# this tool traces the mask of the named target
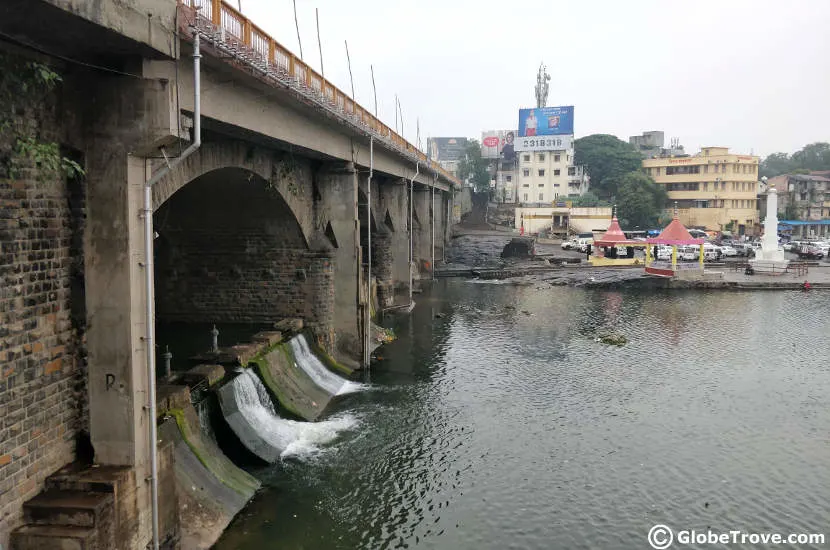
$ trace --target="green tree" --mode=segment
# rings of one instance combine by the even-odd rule
[[[654,182],[652,178],[639,171],[631,171],[620,178],[617,198],[617,215],[622,226],[627,229],[652,227],[656,225],[667,200],[667,194],[664,187]]]
[[[591,179],[591,188],[600,198],[609,198],[617,194],[623,176],[633,171],[641,170],[643,156],[631,145],[612,135],[602,134],[594,134],[577,139],[574,144],[575,152],[574,162],[578,165],[584,165]]]
[[[481,148],[480,144],[476,139],[468,140],[465,150],[465,156],[459,162],[457,173],[458,177],[463,181],[470,180],[473,186],[477,192],[489,191],[489,185],[491,177],[488,168],[488,162],[481,157]]]
[[[793,163],[788,154],[782,152],[778,152],[770,155],[763,159],[760,164],[759,173],[759,177],[774,177],[783,174],[789,173],[793,168]]]
[[[830,170],[830,143],[822,142],[817,142],[805,146],[800,150],[793,154],[791,158],[795,167],[810,170]]]
[[[582,195],[569,200],[571,200],[574,207],[588,207],[609,206],[608,202],[599,198],[597,194],[590,190]]]

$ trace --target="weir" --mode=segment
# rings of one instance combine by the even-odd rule
[[[349,381],[328,370],[319,358],[311,351],[308,343],[304,335],[301,334],[290,340],[290,346],[297,364],[314,382],[318,386],[327,392],[332,395],[340,395],[353,392],[362,389],[363,385]]]
[[[280,417],[272,402],[268,391],[253,371],[249,369],[244,369],[241,373],[226,385],[219,389],[220,404],[226,421],[245,447],[262,460],[273,463],[286,456],[312,454],[319,450],[319,446],[334,440],[340,432],[355,426],[356,420],[353,416],[347,415],[315,423],[290,420]]]

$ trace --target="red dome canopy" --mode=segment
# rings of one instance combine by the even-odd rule
[[[593,244],[601,246],[629,245],[635,243],[635,241],[630,241],[622,231],[616,216],[614,216],[610,225],[604,235]]]
[[[669,225],[655,238],[648,239],[647,242],[651,244],[683,245],[704,244],[704,238],[693,238],[683,224],[680,223],[676,213]]]

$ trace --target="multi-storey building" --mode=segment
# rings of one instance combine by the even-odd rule
[[[681,155],[685,154],[683,146],[679,144],[678,138],[672,138],[670,148],[665,148],[665,140],[663,131],[646,131],[641,135],[629,137],[629,143],[635,147],[645,158],[651,158],[661,156]]]
[[[670,204],[664,205],[668,214],[677,204],[679,219],[684,226],[719,231],[729,230],[736,234],[743,235],[753,231],[758,221],[757,198],[759,156],[730,154],[727,147],[703,147],[698,155],[662,156],[642,160],[645,173],[666,188]]]
[[[573,175],[569,175],[569,168],[576,168],[572,166],[573,155],[573,149],[558,151],[524,151],[518,153],[518,202],[525,204],[550,204],[571,194],[569,182],[576,179],[575,170]],[[574,191],[574,195],[581,194]]]
[[[777,193],[778,217],[782,224],[791,227],[793,237],[801,238],[818,237],[827,237],[830,233],[830,171],[814,171],[807,174],[787,174],[770,178],[767,182],[767,186],[775,186]],[[768,188],[763,186],[758,195],[758,205],[760,214],[766,212],[766,203]]]

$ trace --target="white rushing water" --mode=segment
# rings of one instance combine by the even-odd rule
[[[321,446],[334,440],[340,432],[356,427],[357,419],[352,415],[346,413],[321,422],[307,422],[288,420],[280,417],[277,413],[268,391],[255,373],[249,369],[245,369],[234,381],[234,388],[240,413],[260,437],[271,446],[281,450],[280,457],[293,456],[307,456],[319,451]]]
[[[366,385],[358,383],[351,382],[330,371],[310,349],[308,343],[303,335],[298,335],[290,340],[291,348],[297,365],[313,380],[316,385],[333,395],[340,395],[365,389]]]

